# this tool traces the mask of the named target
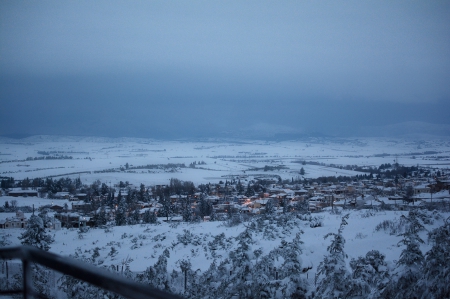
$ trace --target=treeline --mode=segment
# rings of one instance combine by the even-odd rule
[[[43,160],[52,160],[69,159],[73,159],[73,157],[71,156],[46,156],[42,157],[28,157],[27,156],[26,161]]]
[[[416,173],[421,173],[425,176],[430,175],[430,171],[425,170],[416,166],[404,166],[397,163],[392,164],[388,163],[382,164],[378,167],[367,166],[349,165],[344,166],[340,165],[332,164],[327,164],[322,162],[308,161],[293,161],[296,163],[300,163],[303,165],[309,164],[307,165],[325,166],[339,169],[355,171],[360,172],[369,173],[369,176],[361,175],[355,177],[359,179],[369,179],[374,177],[372,176],[376,176],[376,178],[394,178],[400,176],[406,177],[408,176],[412,176]]]
[[[124,169],[123,166],[121,169],[122,171],[126,169],[126,170],[139,169],[164,169],[162,170],[171,169],[182,168],[186,168],[186,165],[183,163],[178,163],[158,164],[150,164],[138,166],[129,165],[127,162]]]
[[[90,152],[77,152],[69,151],[71,152],[59,151],[38,151],[37,153],[41,155],[48,155],[46,156],[53,154],[61,154],[65,153],[74,154],[87,154]]]

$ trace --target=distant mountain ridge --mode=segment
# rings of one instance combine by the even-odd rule
[[[166,139],[161,136],[139,136],[139,132],[134,136],[98,136],[92,135],[88,136],[66,135],[55,135],[37,134],[35,135],[22,133],[18,134],[6,134],[0,135],[1,139],[24,140],[32,142],[58,140],[59,141],[89,141],[122,142],[131,141],[140,142],[154,140],[206,139],[210,138],[217,139],[248,139],[271,140],[288,140],[303,139],[313,137],[325,138],[342,137],[385,137],[420,138],[429,138],[450,137],[450,124],[436,124],[418,121],[409,121],[393,124],[376,126],[346,127],[341,127],[337,126],[331,131],[316,129],[316,130],[264,123],[259,123],[239,130],[229,131],[225,131],[209,136],[189,136],[189,135],[174,137],[168,136]]]
[[[425,122],[417,121],[409,121],[400,123],[380,126],[372,126],[362,127],[360,130],[360,135],[383,137],[410,137],[433,136],[450,136],[450,125],[446,124],[434,124]]]

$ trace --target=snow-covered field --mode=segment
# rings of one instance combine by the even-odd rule
[[[405,166],[418,165],[447,169],[450,165],[450,139],[435,139],[415,141],[377,138],[339,139],[311,138],[300,141],[291,141],[275,142],[247,140],[169,141],[144,139],[69,137],[35,136],[19,140],[9,139],[0,139],[0,176],[11,177],[18,179],[53,176],[81,177],[83,183],[90,183],[97,179],[106,182],[116,183],[122,181],[137,184],[143,183],[147,185],[167,184],[170,178],[192,181],[197,184],[210,182],[214,183],[236,175],[253,176],[277,175],[284,179],[298,178],[300,167],[304,167],[306,179],[322,176],[351,176],[359,173],[350,170],[340,169],[339,166],[353,165],[378,167],[380,164],[397,162]],[[283,166],[282,170],[262,171],[265,165],[270,166]],[[164,165],[167,169],[158,169],[147,167],[149,165]],[[195,168],[188,168],[192,162],[205,162]],[[72,159],[42,159],[50,156],[57,157],[72,157]],[[323,163],[322,165],[301,164],[301,161]],[[172,167],[168,164],[184,164],[186,168]],[[125,169],[128,162],[129,169]],[[336,167],[329,167],[333,163]]]

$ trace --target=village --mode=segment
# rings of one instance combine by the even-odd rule
[[[56,230],[66,227],[102,227],[108,224],[117,225],[148,223],[154,223],[158,221],[177,221],[196,222],[232,219],[240,223],[255,215],[267,213],[285,213],[290,212],[311,213],[320,212],[327,208],[332,209],[336,207],[347,209],[403,209],[408,206],[428,206],[450,203],[450,179],[447,173],[438,171],[439,176],[425,177],[418,172],[413,172],[406,177],[363,179],[356,179],[339,182],[324,182],[319,180],[287,181],[272,179],[263,179],[242,175],[214,184],[202,184],[196,187],[192,182],[184,182],[173,178],[168,185],[146,186],[142,184],[138,187],[126,182],[111,186],[98,182],[87,188],[87,186],[70,191],[66,190],[54,193],[45,192],[45,188],[15,188],[3,189],[3,195],[11,198],[10,202],[6,201],[2,208],[5,212],[12,207],[20,206],[21,198],[50,198],[52,203],[35,207],[40,211],[45,211],[51,219],[47,224],[48,228]],[[23,211],[15,209],[16,215],[0,219],[0,229],[25,228],[28,223]],[[27,212],[34,211],[34,207],[28,207]],[[245,188],[241,182],[248,183]]]

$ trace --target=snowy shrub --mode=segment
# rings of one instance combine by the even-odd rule
[[[323,225],[323,217],[319,217],[315,216],[311,218],[309,222],[310,222],[310,226],[311,228],[322,227]]]
[[[0,239],[0,247],[5,247],[11,244],[11,241],[8,239],[13,235],[9,234],[4,234],[6,235],[2,235]]]
[[[208,242],[208,246],[210,251],[221,250],[227,250],[231,247],[232,243],[232,241],[231,240],[226,238],[224,233],[221,233],[221,234],[214,236],[214,238],[212,241]]]
[[[317,220],[314,221],[313,220],[310,224],[311,229],[312,228],[321,227],[323,226],[323,223],[321,221]]]
[[[159,234],[155,235],[152,239],[152,241],[156,242],[160,242],[166,239],[166,236],[163,234]]]
[[[195,251],[192,247],[191,252],[192,257],[194,257],[198,255],[198,247]]]
[[[82,226],[79,228],[79,233],[88,233],[90,228],[87,226],[86,227]]]
[[[322,227],[323,225],[323,221],[324,217],[322,216],[312,216],[309,214],[298,214],[297,217],[299,219],[306,222],[309,222],[309,226],[312,228],[318,227]]]
[[[310,221],[311,217],[312,217],[310,213],[306,214],[297,214],[296,217],[301,220],[303,221],[307,221],[306,222]]]
[[[127,238],[127,233],[124,233],[121,235],[121,239],[123,239]]]
[[[404,231],[406,223],[405,222],[402,218],[399,220],[395,218],[394,220],[385,220],[380,223],[375,227],[375,231],[379,231],[382,230],[385,232],[389,232],[390,235],[396,235]]]
[[[99,247],[95,247],[93,250],[93,253],[91,258],[93,263],[94,261],[95,263],[95,259],[100,256],[99,250],[101,249]]]
[[[377,214],[375,210],[371,209],[366,209],[359,215],[363,218],[367,218],[372,217],[377,215],[375,214]]]
[[[270,240],[276,240],[278,236],[278,231],[275,225],[270,224],[265,227],[264,226],[263,233],[263,239]]]
[[[335,215],[341,215],[342,213],[342,209],[340,208],[335,207],[330,210],[330,214]]]
[[[425,211],[427,210],[423,210],[415,209],[417,210],[412,210],[410,213],[412,212],[415,213],[415,217],[421,220],[423,224],[430,225],[434,224],[435,219],[436,220],[439,220],[442,216],[435,210],[434,210],[431,212]]]
[[[121,243],[119,242],[113,241],[111,241],[107,243],[106,246],[114,246],[114,245],[120,248],[121,247]]]
[[[138,242],[138,238],[136,237],[134,237],[131,241],[131,242],[133,245],[132,244],[131,249],[135,249],[139,247],[138,243],[136,242]]]
[[[181,243],[182,244],[186,246],[189,244],[194,244],[192,245],[197,246],[201,244],[201,239],[199,236],[195,235],[188,230],[184,229],[183,232],[183,234],[177,234],[177,242],[174,241],[172,244],[172,248]]]
[[[362,233],[363,232],[358,232],[355,237],[357,239],[363,239],[367,237],[368,236]]]
[[[174,221],[172,222],[171,220],[170,227],[170,228],[177,229],[180,224],[180,222]]]
[[[109,253],[108,252],[108,256],[112,256],[110,257],[113,258],[118,254],[118,252],[114,246],[112,246]]]
[[[113,226],[110,224],[109,224],[105,227],[104,232],[107,233],[112,233],[113,231]]]
[[[273,219],[278,227],[281,227],[286,230],[291,230],[299,226],[299,223],[298,218],[294,217],[293,214],[289,213],[285,213],[287,214],[283,214],[279,215]]]

